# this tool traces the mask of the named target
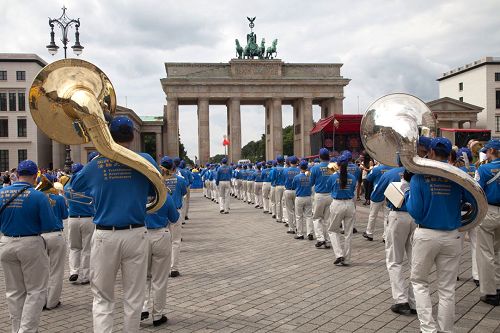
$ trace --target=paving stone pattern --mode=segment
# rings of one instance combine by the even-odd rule
[[[313,241],[293,239],[293,235],[286,234],[286,228],[252,206],[232,199],[231,215],[220,215],[218,206],[205,198],[198,192],[191,195],[190,220],[183,228],[180,277],[169,279],[167,304],[169,323],[155,329],[150,320],[140,324],[143,332],[376,332],[419,332],[417,317],[396,315],[389,310],[392,300],[388,276],[385,265],[384,245],[381,241],[382,221],[380,215],[373,243],[365,240],[360,233],[354,235],[351,267],[337,267],[333,265],[334,255],[331,249],[316,249]],[[479,301],[479,290],[471,279],[471,262],[469,245],[467,241],[461,261],[456,296],[456,332],[500,332],[500,307],[495,308]],[[92,332],[92,298],[89,286],[77,286],[69,284],[66,271],[61,308],[43,312],[40,332]],[[0,272],[0,332],[10,332],[10,324],[5,299],[3,272]],[[121,332],[123,311],[121,283],[117,283],[116,293],[115,330]],[[357,228],[362,232],[366,226],[368,208],[361,205],[357,209]],[[433,301],[438,302],[435,287],[436,273],[430,275],[432,281]]]

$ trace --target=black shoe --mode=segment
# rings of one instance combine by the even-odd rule
[[[224,212],[224,210],[220,210],[220,213],[223,214]]]
[[[307,236],[308,240],[313,240],[314,239],[312,234],[308,234]]]
[[[325,245],[325,241],[317,241],[315,245],[316,248],[320,248],[321,246]]]
[[[285,222],[284,225],[286,227],[290,226],[288,224],[288,223]]]
[[[153,326],[157,327],[158,326],[163,325],[161,324],[167,323],[168,319],[167,317],[162,315],[162,317],[160,319],[156,320],[153,321]]]
[[[396,304],[393,304],[390,309],[391,309],[392,312],[402,315],[410,315],[411,313],[411,309],[408,303],[400,303]]]
[[[78,274],[72,274],[71,276],[70,274],[69,281],[72,282],[76,282],[78,279]]]
[[[412,315],[416,315],[417,314],[417,310],[412,308],[410,308],[410,312]]]
[[[61,302],[59,301],[55,306],[51,308],[47,308],[45,305],[43,308],[43,310],[47,310],[49,311],[57,308],[61,306]]]
[[[295,234],[295,231],[291,230],[289,230],[288,229],[287,234]]]
[[[295,236],[294,239],[300,240],[304,240],[304,236],[303,235],[301,236]]]
[[[149,313],[148,311],[144,311],[142,312],[141,313],[141,319],[140,319],[141,321],[145,320],[149,318]]]
[[[189,217],[187,216],[186,215],[185,220],[189,220]]]
[[[343,264],[344,258],[342,257],[337,258],[334,262],[334,265],[339,266],[343,266]]]
[[[476,285],[477,288],[478,286],[479,288],[480,284],[479,280],[473,279],[473,280]]]
[[[373,237],[368,235],[366,232],[362,232],[364,233],[362,234],[364,238],[365,238],[369,241],[373,241]]]
[[[187,223],[183,221],[181,224],[184,225]]]
[[[353,228],[353,234],[359,233],[358,232],[356,228]]]
[[[487,304],[495,306],[499,306],[500,304],[500,299],[499,294],[495,294],[497,295],[485,295],[480,297],[480,300]]]
[[[253,206],[256,208],[261,208],[257,205]]]
[[[342,230],[341,229],[340,234],[345,234],[345,232],[346,231]]]
[[[266,214],[269,212],[264,210],[263,213]]]
[[[272,218],[276,218],[276,215],[272,215]]]
[[[331,244],[330,246],[325,240],[324,245],[325,249],[330,249],[331,248]]]
[[[174,271],[176,270],[172,271],[171,270],[170,277],[174,278],[180,276],[180,275],[179,271]]]
[[[90,281],[88,280],[84,280],[86,281],[82,281],[78,284],[82,285],[86,285],[90,284]]]
[[[225,214],[229,214],[229,212],[227,211],[225,212],[223,213]]]

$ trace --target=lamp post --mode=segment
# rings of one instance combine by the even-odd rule
[[[74,25],[75,29],[75,43],[72,47],[74,54],[78,56],[82,54],[84,47],[80,44],[79,39],[79,31],[80,23],[79,19],[70,19],[66,14],[66,9],[67,9],[64,5],[62,9],[62,14],[59,18],[55,19],[49,18],[49,25],[51,29],[50,36],[50,43],[46,46],[49,53],[53,56],[58,52],[59,46],[55,42],[55,38],[54,28],[56,24],[60,27],[62,35],[61,43],[63,43],[64,53],[64,58],[67,59],[67,45],[69,41],[68,36],[68,32],[70,27]],[[71,157],[71,148],[69,145],[65,145],[65,150],[66,154],[65,158],[64,171],[70,174],[72,162]]]

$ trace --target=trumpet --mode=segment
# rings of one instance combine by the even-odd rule
[[[339,171],[340,168],[336,162],[330,162],[327,167],[327,172],[330,176],[331,175]]]
[[[80,204],[87,205],[92,205],[93,203],[93,197],[89,196],[86,195],[80,192],[75,191],[71,189],[69,189],[65,191],[65,195],[66,193],[68,194],[66,197],[66,201],[73,202]],[[82,199],[80,200],[76,199],[78,198]]]
[[[53,184],[46,176],[42,174],[40,177],[40,182],[36,185],[35,190],[41,191],[42,193],[46,194],[46,195],[52,208],[56,204],[55,200],[54,200],[50,198],[50,194],[54,194],[57,195],[59,194],[57,190],[57,189],[54,188]]]

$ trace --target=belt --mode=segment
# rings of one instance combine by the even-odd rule
[[[92,217],[94,216],[86,215],[71,215],[68,217],[73,218],[87,218]]]
[[[419,228],[433,230],[439,231],[443,231],[448,232],[453,231],[456,229],[450,230],[439,229],[427,227],[419,224],[417,224],[418,229]]]
[[[31,237],[35,237],[40,236],[40,234],[36,234],[24,235],[14,235],[16,236],[10,235],[5,235],[4,233],[4,236],[12,238],[16,238]]]
[[[140,224],[129,224],[131,225],[123,226],[118,226],[120,227],[112,226],[108,226],[96,225],[96,229],[99,230],[124,230],[137,228],[144,227],[144,225]]]
[[[332,198],[335,200],[339,200],[343,201],[348,200],[352,200],[352,198]]]

